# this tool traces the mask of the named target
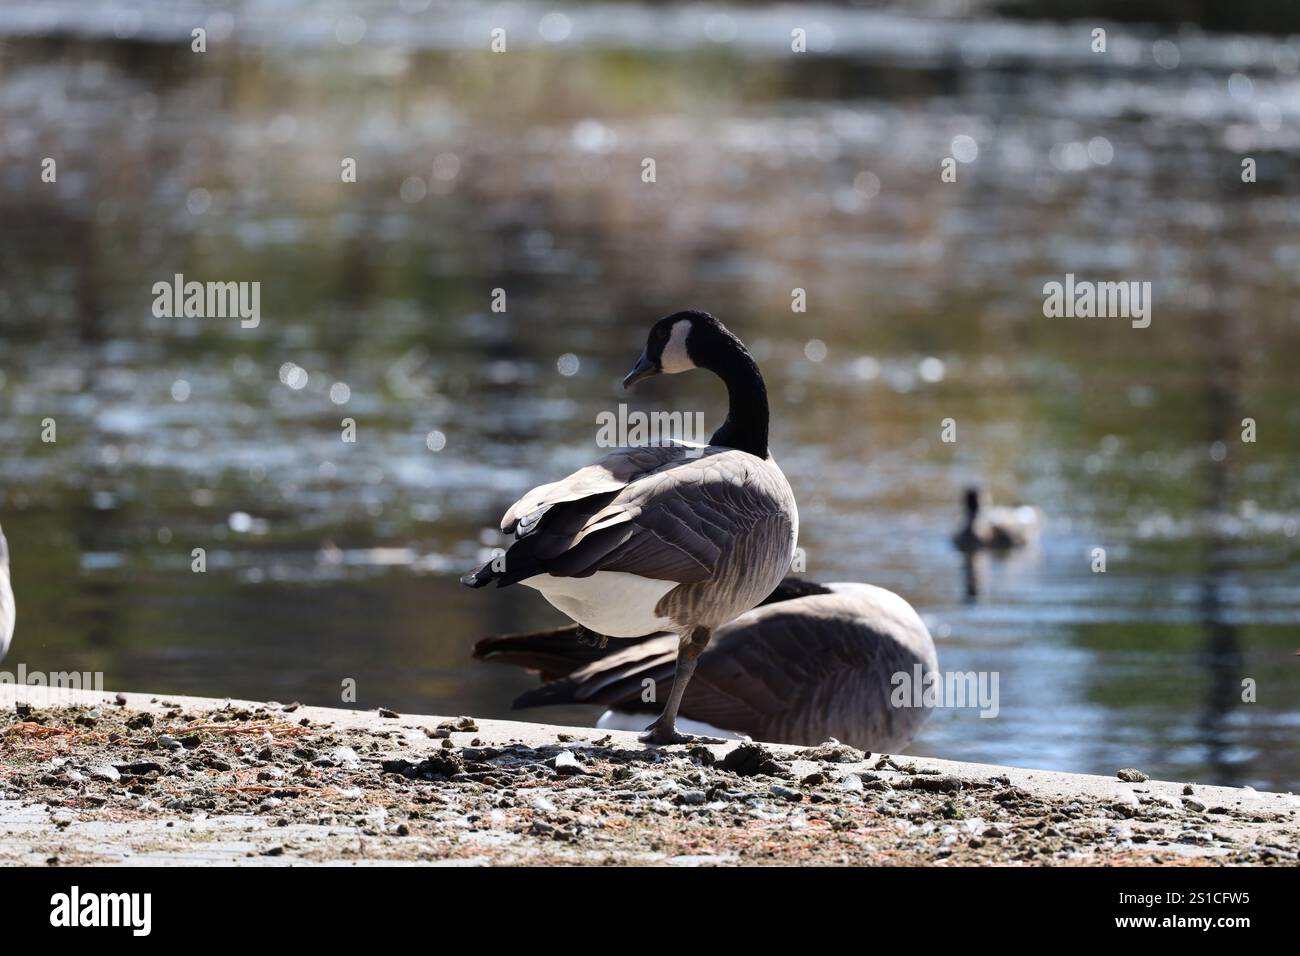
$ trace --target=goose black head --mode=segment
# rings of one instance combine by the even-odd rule
[[[973,485],[967,487],[963,494],[963,498],[965,509],[968,515],[973,517],[979,510],[981,506],[981,491],[979,487]]]
[[[744,350],[744,345],[711,314],[694,309],[675,313],[657,321],[649,332],[645,349],[634,367],[622,381],[626,389],[640,380],[659,374],[675,374],[699,367],[708,368],[712,366],[712,358],[722,350]]]

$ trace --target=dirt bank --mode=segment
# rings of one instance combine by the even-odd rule
[[[757,864],[1296,864],[1300,841],[1300,800],[1294,796],[1187,784],[1115,779],[872,754],[832,745],[811,749],[764,745],[646,748],[632,734],[499,721],[479,721],[196,698],[62,692],[57,701],[41,688],[0,686],[0,864],[163,863],[299,864],[335,862]]]

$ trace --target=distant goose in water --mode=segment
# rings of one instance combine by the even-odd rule
[[[632,638],[665,631],[675,635],[675,681],[662,712],[641,737],[646,743],[681,743],[695,739],[676,730],[676,715],[699,658],[717,628],[758,604],[780,581],[791,563],[797,535],[797,509],[789,483],[768,452],[769,411],[765,383],[750,352],[721,322],[706,313],[686,310],[659,320],[650,330],[644,352],[623,383],[625,388],[646,377],[704,367],[721,377],[729,393],[728,417],[706,445],[676,441],[657,446],[620,449],[562,480],[532,489],[506,512],[500,528],[517,539],[502,558],[489,561],[460,580],[471,587],[520,583],[539,590],[550,603],[588,630],[607,637]]]
[[[0,660],[4,659],[13,634],[15,623],[15,602],[11,586],[8,545],[2,529],[0,527]]]
[[[813,745],[832,738],[872,752],[894,752],[907,745],[930,714],[928,708],[892,706],[893,674],[906,673],[909,680],[938,668],[936,649],[926,626],[907,602],[889,590],[858,583],[820,585],[789,577],[761,605],[718,629],[710,645],[699,657],[696,673],[681,702],[681,720],[699,732],[778,743]],[[475,658],[517,665],[539,673],[545,684],[515,699],[516,709],[548,705],[599,704],[609,708],[596,724],[603,729],[634,729],[655,706],[641,700],[647,679],[661,692],[671,678],[676,639],[671,635],[651,635],[632,644],[602,649],[578,643],[570,626],[537,633],[486,638],[475,645]]]
[[[1027,545],[1037,538],[1041,523],[1038,510],[1030,506],[1020,506],[1013,508],[984,506],[982,491],[974,485],[965,490],[963,497],[966,521],[953,540],[957,549],[968,552],[982,549],[1006,550]]]

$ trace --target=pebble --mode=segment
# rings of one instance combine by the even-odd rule
[[[742,776],[748,776],[761,774],[775,776],[788,776],[788,772],[777,763],[773,755],[758,744],[747,743],[739,746],[728,752],[721,762],[721,768]]]
[[[717,760],[716,754],[707,746],[698,745],[690,748],[687,752],[687,756],[701,765],[706,766],[712,766]]]
[[[360,759],[358,754],[352,747],[344,746],[339,746],[330,750],[328,754],[328,758],[335,763],[345,766],[351,764],[358,763]]]
[[[169,735],[163,734],[158,739],[158,743],[163,747],[169,750],[179,750],[183,748],[183,744],[177,739]]]
[[[473,718],[465,716],[459,716],[457,718],[440,722],[437,729],[454,732],[479,732],[479,727]]]
[[[111,766],[102,766],[91,769],[91,774],[92,778],[114,782],[121,779],[121,774],[117,769]]]
[[[778,784],[774,784],[769,787],[769,792],[773,795],[791,802],[799,802],[803,800],[803,795],[797,791]]]
[[[1118,769],[1116,776],[1121,780],[1126,782],[1135,783],[1145,782],[1149,780],[1148,775],[1139,770],[1132,768]]]
[[[582,765],[575,754],[570,751],[566,750],[560,752],[553,758],[552,765],[556,772],[563,775],[582,775],[590,772]]]
[[[1141,805],[1138,797],[1130,790],[1126,788],[1122,788],[1116,795],[1116,802],[1123,805],[1135,807]]]
[[[838,741],[830,740],[816,747],[796,752],[795,757],[805,760],[838,763],[854,763],[864,761],[869,755],[854,748],[842,745]]]
[[[918,775],[912,781],[913,788],[933,792],[951,793],[959,791],[962,786],[961,780],[955,776],[947,775],[932,776]]]

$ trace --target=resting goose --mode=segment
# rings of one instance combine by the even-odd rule
[[[4,659],[13,634],[15,621],[15,604],[10,581],[8,543],[0,527],[0,660]]]
[[[680,717],[704,732],[776,743],[811,745],[833,738],[871,752],[894,752],[906,746],[929,715],[929,708],[892,706],[893,675],[938,672],[936,648],[925,624],[906,601],[890,591],[859,583],[815,584],[788,577],[763,604],[718,629],[708,648],[699,656],[696,673],[681,702]],[[597,649],[577,643],[571,626],[541,633],[487,638],[475,645],[475,658],[521,666],[539,673],[545,684],[516,698],[514,708],[562,704],[600,704],[609,708],[596,723],[603,729],[633,729],[653,705],[642,702],[645,681],[670,681],[675,639],[670,635],[652,635],[632,645]]]
[[[765,385],[756,363],[741,341],[712,315],[687,310],[661,319],[651,328],[644,351],[623,382],[625,388],[652,375],[704,368],[716,373],[728,387],[729,416],[705,446],[676,440],[656,446],[623,448],[561,480],[529,491],[506,512],[500,528],[517,539],[503,556],[489,561],[461,579],[468,587],[521,583],[540,591],[549,602],[587,630],[606,637],[631,638],[664,631],[676,636],[675,683],[661,714],[641,735],[644,743],[681,743],[697,739],[677,731],[676,718],[681,699],[714,630],[756,605],[777,586],[791,563],[797,535],[797,508],[788,482],[768,453],[769,410]]]
[[[972,486],[966,489],[963,495],[966,518],[965,523],[953,539],[955,546],[961,551],[974,551],[982,549],[1006,550],[1027,545],[1037,538],[1040,522],[1038,510],[1030,506],[988,508],[984,506],[983,495],[978,487]]]

